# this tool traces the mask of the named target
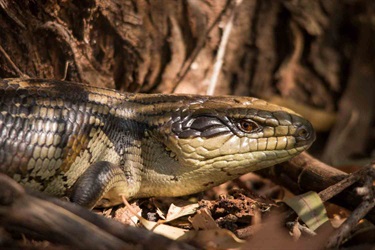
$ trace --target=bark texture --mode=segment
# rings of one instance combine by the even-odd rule
[[[372,21],[375,15],[375,4],[370,0],[342,1],[304,0],[300,1],[284,0],[244,0],[238,5],[233,1],[194,0],[184,1],[154,0],[58,1],[50,0],[18,1],[0,0],[0,77],[12,77],[25,76],[71,80],[133,92],[175,92],[204,94],[209,84],[223,32],[230,15],[234,13],[233,26],[224,55],[224,65],[220,72],[215,94],[253,95],[271,100],[293,108],[307,116],[318,130],[326,132],[332,129],[328,142],[316,143],[319,155],[323,155],[325,160],[336,165],[349,165],[359,158],[366,163],[374,154],[375,137],[374,129],[375,85],[374,67],[375,52],[373,48],[375,28]]]
[[[215,91],[216,95],[230,94],[260,97],[296,110],[311,121],[318,132],[318,138],[310,152],[316,157],[336,166],[362,166],[375,158],[375,1],[369,0],[168,0],[0,0],[0,77],[23,77],[61,79],[86,83],[96,86],[114,88],[122,91],[205,94],[215,69],[214,64],[223,59],[223,66],[220,70]],[[317,189],[328,186],[341,176],[326,174],[313,166],[303,170],[305,175],[290,175],[296,177],[296,190]],[[224,40],[223,32],[231,21],[233,26],[222,58],[217,57]],[[282,176],[300,172],[299,168],[294,169],[284,165],[276,179],[283,181]],[[130,247],[116,240],[114,247],[125,248]],[[113,238],[112,232],[98,232],[104,237]],[[351,203],[351,194],[344,193],[346,204]],[[6,240],[4,232],[0,228],[0,242]],[[186,248],[171,242],[171,249]],[[10,220],[24,227],[23,221]],[[367,216],[374,220],[373,209]],[[166,242],[164,238],[149,242]],[[16,197],[31,199],[26,194]],[[319,178],[310,178],[316,171]],[[88,230],[96,231],[96,227]]]

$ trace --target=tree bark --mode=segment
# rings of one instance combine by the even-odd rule
[[[231,21],[233,26],[225,50],[222,67],[219,72],[215,95],[230,94],[255,96],[274,101],[297,111],[310,120],[318,131],[318,139],[310,151],[317,157],[323,157],[328,164],[339,166],[365,165],[375,156],[375,75],[375,52],[374,47],[375,27],[373,23],[375,15],[375,2],[371,0],[244,0],[240,1],[190,0],[112,0],[94,1],[20,0],[16,1],[0,0],[0,77],[25,77],[59,79],[82,82],[96,86],[114,88],[121,91],[205,94],[212,76],[226,25]]]

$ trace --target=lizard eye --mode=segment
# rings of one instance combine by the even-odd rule
[[[246,133],[250,133],[255,131],[259,129],[259,127],[256,123],[251,120],[247,119],[243,119],[239,121],[237,125],[240,130]]]

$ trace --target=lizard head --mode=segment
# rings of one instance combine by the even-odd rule
[[[140,122],[147,124],[150,129],[146,129],[147,134],[142,143],[142,150],[145,168],[143,177],[145,181],[138,195],[142,197],[151,195],[158,196],[180,196],[198,192],[232,179],[246,173],[268,167],[287,160],[307,149],[315,139],[315,133],[311,124],[305,119],[291,110],[271,104],[259,99],[246,97],[224,97],[176,95],[137,95],[137,103],[141,105],[136,116]]]
[[[180,164],[188,168],[199,169],[203,174],[207,168],[207,172],[219,170],[233,176],[267,167],[289,159],[307,149],[315,139],[315,133],[311,123],[291,110],[255,98],[241,97],[205,97],[184,105],[180,109],[163,128],[169,136],[165,137],[164,143],[176,156]]]

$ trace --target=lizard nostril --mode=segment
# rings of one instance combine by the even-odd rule
[[[301,126],[296,132],[296,136],[297,136],[301,138],[306,138],[306,140],[309,136],[309,133],[307,129],[303,126]]]
[[[296,130],[294,136],[295,136],[298,143],[299,144],[304,145],[311,144],[315,139],[315,133],[313,128],[310,123],[306,123],[304,124],[300,124]]]

